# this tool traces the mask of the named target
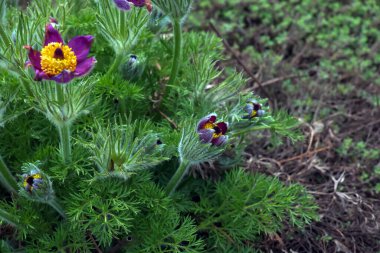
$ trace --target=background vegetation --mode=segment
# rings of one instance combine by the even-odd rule
[[[232,49],[226,48],[225,52],[226,58],[219,66],[240,69],[247,76],[255,76],[251,80],[251,88],[262,95],[269,94],[271,104],[276,108],[285,108],[293,115],[302,118],[305,143],[296,147],[290,145],[274,148],[264,139],[260,141],[254,139],[247,151],[247,167],[253,170],[277,176],[285,181],[298,182],[306,186],[315,197],[319,205],[320,221],[312,224],[307,230],[301,233],[290,228],[279,234],[267,237],[261,244],[265,252],[274,249],[301,252],[378,252],[380,248],[379,228],[380,158],[380,110],[379,106],[380,96],[380,32],[378,28],[380,23],[380,7],[377,1],[254,1],[215,0],[211,1],[199,1],[191,21],[194,27],[214,32],[216,28]],[[265,91],[259,87],[259,82]]]

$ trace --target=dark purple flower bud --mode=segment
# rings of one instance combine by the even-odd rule
[[[206,143],[211,143],[212,145],[219,146],[225,144],[228,139],[229,138],[225,135],[228,129],[228,123],[222,122],[215,123],[217,118],[217,114],[210,114],[198,121],[197,131],[199,135],[201,142]]]

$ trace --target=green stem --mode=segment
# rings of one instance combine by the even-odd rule
[[[169,84],[172,85],[174,84],[176,79],[181,61],[182,41],[182,34],[181,25],[179,20],[175,20],[173,21],[174,33],[174,40],[175,44],[174,49],[172,68],[169,81]]]
[[[62,122],[58,127],[60,142],[61,152],[64,163],[67,164],[71,162],[71,140],[70,123],[68,123],[65,119],[65,115],[61,115],[63,116]],[[56,86],[58,102],[62,108],[62,113],[64,114],[65,113],[63,109],[65,109],[63,107],[65,103],[65,95],[64,86],[61,84],[56,84]]]
[[[66,215],[63,209],[59,203],[54,199],[53,199],[48,202],[46,203],[48,204],[52,207],[64,218],[66,218]]]
[[[63,160],[65,164],[69,164],[71,161],[71,140],[70,125],[66,123],[58,127],[60,139],[61,148],[61,152]]]
[[[117,69],[121,63],[124,57],[122,53],[118,53],[120,54],[117,54],[115,58],[113,63],[105,75],[106,76],[108,77],[110,75],[117,70]]]
[[[15,179],[9,170],[7,166],[3,160],[1,156],[0,157],[0,182],[5,186],[8,191],[15,193],[17,193],[19,187]]]
[[[5,211],[0,209],[0,220],[1,220],[9,224],[14,226],[18,226],[19,225],[18,223],[18,219],[13,215]]]
[[[170,180],[166,187],[166,191],[170,197],[172,195],[180,183],[187,172],[189,167],[190,167],[190,163],[188,161],[184,160],[182,160],[177,170]]]
[[[57,98],[60,106],[63,106],[65,102],[65,97],[64,84],[62,84],[56,83],[56,86]]]

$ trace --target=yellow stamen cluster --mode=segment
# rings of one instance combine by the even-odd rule
[[[217,124],[211,122],[207,122],[204,126],[205,129],[215,129],[213,128],[218,127]],[[222,134],[221,130],[219,133],[214,132],[213,134],[213,138],[217,138],[221,136]]]
[[[75,71],[77,64],[77,58],[71,48],[66,45],[62,45],[62,43],[52,42],[47,45],[41,50],[41,68],[46,74],[50,76],[54,76],[60,74],[64,70]],[[63,53],[63,59],[54,58],[55,52],[57,48],[61,49]]]

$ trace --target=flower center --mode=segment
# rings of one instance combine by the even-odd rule
[[[222,135],[222,131],[217,125],[217,124],[210,122],[209,122],[204,125],[205,130],[206,129],[213,129],[213,131],[214,129],[213,138],[217,138],[221,136]]]
[[[28,176],[26,180],[25,180],[27,184],[30,184],[28,185],[32,186],[34,181],[34,177],[33,176],[29,176],[29,178]]]
[[[253,104],[253,109],[250,116],[252,118],[256,116],[258,111],[259,110],[261,109],[261,105],[257,103],[252,103],[251,101],[252,106]]]
[[[60,74],[64,70],[75,71],[77,64],[77,58],[75,54],[69,46],[65,45],[61,45],[63,43],[51,42],[41,50],[41,68],[43,72],[50,76],[54,76]]]

